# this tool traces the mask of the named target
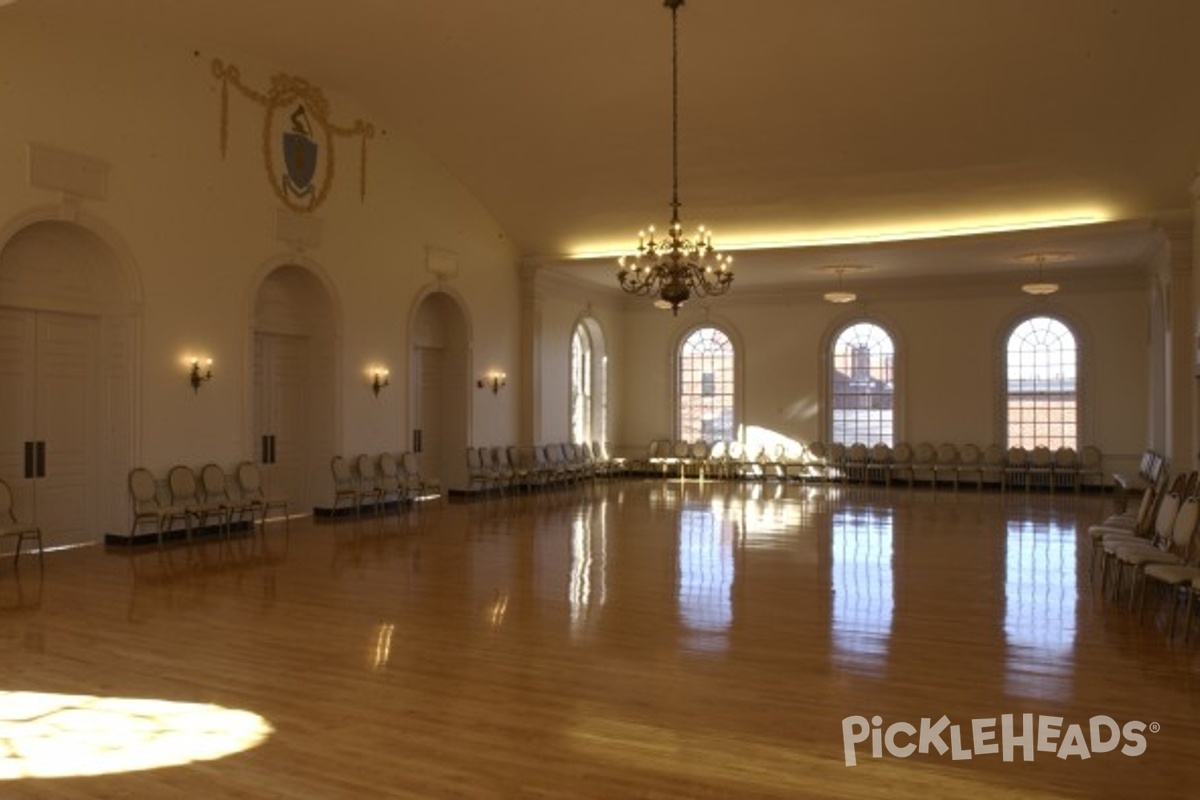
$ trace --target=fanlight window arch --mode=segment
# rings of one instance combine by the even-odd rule
[[[895,437],[895,349],[892,337],[879,325],[869,322],[858,322],[848,326],[835,337],[831,351],[830,392],[831,401],[830,442],[893,445]]]
[[[680,440],[692,442],[701,440],[711,442],[735,439],[735,354],[732,340],[717,327],[706,326],[693,330],[681,342],[678,355],[678,412],[677,435]]]
[[[1076,336],[1061,320],[1047,316],[1035,316],[1018,323],[1007,338],[1005,352],[1005,398],[1007,446],[1031,449],[1040,445],[1054,450],[1063,447],[1078,448],[1078,349]]]

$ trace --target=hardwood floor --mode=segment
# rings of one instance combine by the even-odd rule
[[[40,572],[35,558],[0,565],[0,701],[0,798],[439,798],[1066,797],[1192,797],[1200,777],[1200,640],[1168,642],[1162,617],[1140,624],[1122,605],[1103,600],[1090,587],[1078,532],[1110,511],[1107,497],[629,480],[521,497],[443,504],[381,518],[271,526],[265,548],[249,539],[131,552],[95,547],[51,553]],[[1003,740],[1000,717],[1015,714],[1014,760],[982,751]],[[891,756],[883,736],[891,729],[893,750],[919,743],[924,718],[928,752]],[[256,746],[214,759],[238,732],[262,738]],[[183,764],[123,772],[141,756]],[[972,756],[955,759],[952,728],[937,728],[943,714]],[[1115,750],[1097,753],[1113,736],[1102,716],[1124,727]],[[121,698],[169,701],[169,706],[121,704]],[[858,742],[848,767],[844,727]],[[872,757],[872,728],[879,729],[880,757]],[[1036,727],[1049,750],[1034,748]]]

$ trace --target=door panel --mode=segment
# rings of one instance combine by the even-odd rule
[[[36,439],[45,442],[45,475],[35,482],[35,501],[38,521],[48,542],[71,543],[92,540],[98,532],[94,530],[97,514],[95,490],[97,484],[96,448],[98,421],[94,370],[98,323],[92,318],[39,312],[37,316]]]
[[[38,522],[47,545],[93,541],[101,535],[97,501],[100,414],[96,376],[98,345],[98,321],[92,317],[0,308],[0,477],[6,478],[13,490],[19,517]],[[44,442],[44,474],[26,476],[26,444]]]
[[[288,497],[296,508],[310,507],[311,501],[307,477],[308,453],[308,437],[306,433],[309,416],[309,341],[306,337],[261,333],[256,336],[256,441],[261,452],[263,435],[273,437],[273,463],[264,465],[265,478],[273,492]]]

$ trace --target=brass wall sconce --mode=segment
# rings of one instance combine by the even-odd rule
[[[497,394],[500,388],[506,385],[506,373],[498,371],[493,371],[488,373],[477,381],[477,388],[491,387],[493,394]]]
[[[368,368],[368,372],[371,376],[371,380],[370,387],[377,398],[382,388],[390,386],[389,371],[386,367],[376,366]]]
[[[203,370],[201,366],[201,359],[198,357],[189,357],[190,368],[188,375],[189,382],[195,392],[197,392],[203,382],[213,379],[212,366],[213,362],[211,358],[205,358]]]

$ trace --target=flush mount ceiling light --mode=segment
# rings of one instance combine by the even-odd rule
[[[1018,263],[1035,265],[1037,269],[1036,280],[1022,284],[1022,291],[1028,294],[1036,296],[1044,296],[1057,292],[1060,287],[1058,283],[1046,280],[1044,276],[1044,268],[1046,264],[1054,264],[1067,262],[1074,258],[1074,254],[1067,252],[1055,251],[1025,254],[1016,258]]]
[[[866,268],[860,265],[836,265],[819,268],[824,272],[836,272],[838,280],[837,290],[824,293],[823,298],[828,302],[838,304],[845,304],[853,302],[857,299],[856,293],[843,289],[843,275],[848,271],[857,271]]]
[[[679,307],[690,298],[725,294],[732,284],[731,257],[719,254],[713,246],[711,232],[700,226],[690,238],[685,236],[679,217],[678,166],[678,53],[677,12],[685,0],[664,0],[663,5],[671,9],[672,21],[672,218],[667,234],[661,239],[656,238],[654,227],[639,233],[639,242],[634,254],[619,257],[618,281],[625,292],[640,296],[655,296],[654,306],[669,309],[677,315]]]

